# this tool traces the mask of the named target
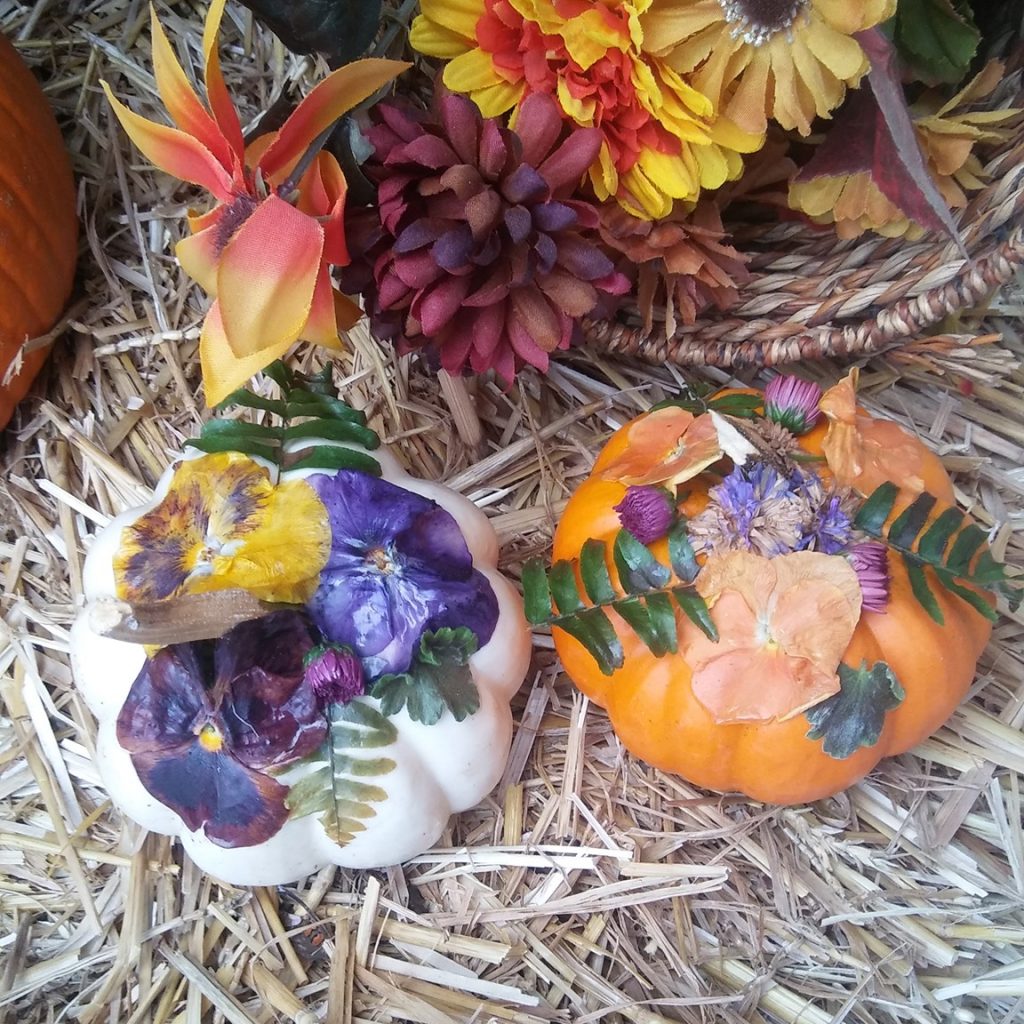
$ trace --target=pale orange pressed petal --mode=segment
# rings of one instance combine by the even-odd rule
[[[175,248],[175,254],[182,268],[194,280],[209,294],[216,295],[217,283],[217,273],[220,257],[220,247],[218,243],[218,225],[214,223],[178,242]]]
[[[218,405],[234,391],[244,385],[257,373],[287,351],[291,343],[285,342],[241,358],[234,355],[228,344],[220,312],[219,301],[215,301],[208,312],[201,331],[199,351],[206,403],[212,407]]]
[[[226,336],[232,352],[240,358],[272,346],[289,345],[300,337],[309,315],[323,251],[323,229],[317,221],[300,212],[276,195],[270,195],[242,225],[224,249],[218,271],[217,294]]]
[[[319,83],[299,104],[280,129],[275,140],[261,157],[258,166],[265,175],[270,176],[299,159],[315,140],[349,110],[367,98],[411,65],[408,63],[376,58],[367,58],[346,65],[334,71]]]
[[[153,69],[158,91],[172,119],[177,126],[200,141],[230,174],[233,168],[233,156],[228,143],[216,122],[200,101],[190,84],[157,17],[155,9],[151,9],[151,22]]]
[[[600,475],[605,479],[615,480],[628,485],[639,485],[659,483],[680,483],[695,476],[723,456],[714,422],[708,414],[696,417],[679,407],[667,407],[644,416],[629,429],[626,448],[618,457],[605,466]]]
[[[240,181],[244,174],[243,164],[245,147],[243,135],[237,112],[228,92],[222,73],[217,50],[217,38],[226,0],[212,0],[204,25],[203,37],[204,77],[208,99],[214,116],[223,135],[231,147],[236,177]]]
[[[318,273],[308,316],[300,335],[300,340],[335,349],[339,348],[338,327],[335,315],[334,291],[327,265],[321,265]]]
[[[232,197],[232,179],[213,154],[197,139],[183,131],[150,121],[133,112],[116,98],[106,82],[100,82],[118,119],[133,142],[146,158],[162,170],[180,179],[206,188],[218,199],[224,201]]]

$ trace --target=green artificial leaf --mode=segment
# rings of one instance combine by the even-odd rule
[[[358,444],[364,448],[373,449],[379,446],[379,438],[371,431],[355,422],[337,419],[315,419],[288,426],[283,433],[284,441],[316,438],[324,440]]]
[[[596,661],[601,672],[606,675],[610,675],[624,664],[624,652],[620,641],[610,621],[602,608],[594,607],[558,620],[552,623],[579,641]]]
[[[697,576],[700,568],[696,560],[696,555],[688,537],[686,520],[679,520],[673,526],[668,535],[668,546],[670,563],[673,571],[680,580],[690,584]]]
[[[623,529],[617,533],[613,546],[613,556],[620,581],[625,590],[633,594],[664,587],[670,581],[671,571],[656,559],[648,547],[640,542],[630,531]]]
[[[558,611],[562,615],[570,614],[585,607],[578,591],[574,567],[571,562],[563,560],[555,563],[552,567],[549,574],[549,582],[551,593]]]
[[[763,396],[758,394],[731,393],[714,396],[707,401],[707,408],[721,414],[744,419],[752,419],[759,415],[763,407]]]
[[[294,461],[289,461],[287,468],[294,470],[310,469],[329,470],[351,469],[377,477],[381,475],[381,469],[377,460],[366,454],[352,449],[330,445],[318,445],[295,454]]]
[[[330,838],[343,847],[366,828],[365,821],[377,815],[373,805],[388,799],[387,791],[375,781],[396,769],[396,762],[392,758],[363,756],[361,752],[389,746],[397,740],[397,730],[391,722],[365,701],[357,699],[346,704],[332,704],[328,710],[328,735],[321,749],[300,762],[306,769],[301,779],[289,788],[285,802],[293,818],[319,814],[321,823]],[[296,766],[290,763],[289,772]]]
[[[710,616],[708,606],[702,597],[694,591],[679,587],[673,590],[672,595],[688,619],[692,622],[711,640],[717,642],[719,638],[718,630]]]
[[[903,63],[915,79],[929,85],[958,83],[964,78],[977,51],[981,36],[973,21],[969,6],[963,2],[955,3],[950,0],[900,0],[895,16],[893,38]]]
[[[841,688],[839,692],[808,709],[805,714],[811,726],[806,738],[823,741],[823,750],[829,756],[838,759],[846,759],[862,747],[870,747],[877,743],[883,728],[886,714],[901,704],[905,697],[905,693],[889,666],[883,662],[877,662],[869,669],[865,661],[856,670],[842,663],[838,671]]]
[[[447,710],[460,722],[476,712],[480,707],[479,694],[468,664],[478,645],[477,636],[465,626],[424,632],[417,653],[407,673],[382,675],[373,685],[372,696],[380,700],[382,713],[392,716],[405,708],[411,719],[426,725],[436,724]]]
[[[677,649],[677,636],[674,615],[669,603],[667,621],[664,612],[664,605],[658,605],[656,614],[652,614],[652,610],[648,602],[660,598],[665,601],[665,594],[651,594],[647,600],[637,597],[623,600],[615,603],[615,610],[657,658],[667,653],[674,653]]]

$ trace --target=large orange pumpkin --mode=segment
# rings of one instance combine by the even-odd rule
[[[58,319],[70,294],[76,261],[78,231],[73,176],[63,140],[45,95],[11,43],[0,34],[0,196],[0,429],[7,424],[18,401],[23,398],[46,357],[46,347],[21,355],[22,344],[47,332]]]
[[[656,657],[613,609],[606,612],[623,647],[623,665],[609,675],[602,674],[595,659],[576,638],[553,626],[554,642],[567,674],[585,694],[607,711],[613,728],[628,750],[653,766],[677,773],[700,786],[723,792],[739,792],[773,803],[798,803],[834,794],[866,775],[883,757],[908,751],[939,727],[964,697],[992,628],[988,619],[939,585],[932,588],[946,623],[938,625],[912,594],[907,572],[899,558],[890,558],[890,599],[885,611],[863,611],[841,662],[851,668],[885,662],[906,694],[900,705],[886,713],[878,741],[839,758],[827,754],[820,739],[810,738],[811,724],[804,713],[782,720],[721,724],[694,695],[691,667],[680,652]],[[601,473],[629,448],[630,431],[642,416],[617,431],[602,450],[590,475],[571,498],[554,535],[554,560],[577,560],[588,538],[605,542],[608,551],[622,524],[614,508],[626,495],[626,485]],[[890,422],[874,421],[884,443],[910,444],[923,489],[948,504],[953,501],[952,485],[939,460],[915,439]],[[711,476],[705,471],[684,485],[690,493],[681,511],[693,515],[706,503]],[[798,439],[805,452],[820,456],[827,429],[823,424]],[[676,608],[675,616],[680,639],[697,628]],[[903,494],[892,515],[908,504],[911,496]],[[611,558],[607,559],[610,575],[616,577]]]

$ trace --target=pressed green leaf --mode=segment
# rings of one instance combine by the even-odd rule
[[[265,459],[276,464],[279,457],[279,449],[274,447],[247,440],[241,437],[235,438],[223,434],[217,437],[204,437],[188,439],[185,443],[189,446],[207,453],[236,452]]]
[[[614,607],[616,612],[623,618],[633,631],[655,656],[659,657],[667,653],[669,649],[663,642],[663,637],[653,622],[646,605],[641,598],[636,597],[618,601]]]
[[[348,469],[357,470],[372,476],[381,476],[380,464],[372,456],[350,449],[324,445],[305,450],[307,452],[288,464],[288,469],[312,469],[329,470]]]
[[[1006,566],[994,558],[990,551],[986,548],[979,556],[971,573],[971,580],[981,585],[991,585],[1007,580]]]
[[[573,563],[563,560],[554,564],[549,573],[549,584],[555,604],[560,615],[570,614],[585,607],[579,593]]]
[[[552,598],[544,562],[538,557],[527,561],[523,566],[521,579],[524,596],[524,609],[527,620],[533,625],[545,624],[552,616]]]
[[[685,520],[679,520],[668,533],[668,545],[669,557],[672,569],[678,578],[683,581],[689,583],[695,579],[699,571],[699,566],[687,532],[687,524]]]
[[[617,535],[613,547],[613,556],[622,587],[631,594],[636,594],[666,586],[671,578],[671,571],[659,562],[648,548],[626,529],[621,529]]]
[[[675,653],[678,648],[678,640],[674,608],[670,597],[664,593],[651,593],[646,597],[645,601],[652,625],[659,638],[659,646],[667,653]],[[657,656],[657,651],[652,650]]]
[[[302,762],[308,768],[302,779],[288,789],[286,804],[293,818],[316,814],[329,837],[343,847],[366,828],[365,821],[377,815],[372,804],[384,802],[389,796],[384,786],[363,780],[384,777],[396,768],[396,761],[386,757],[364,758],[352,755],[352,751],[390,746],[396,741],[397,731],[392,723],[366,702],[358,699],[347,704],[333,704],[328,711],[329,731],[323,747]]]
[[[879,486],[867,499],[858,511],[855,520],[855,525],[865,532],[875,536],[880,536],[886,520],[891,512],[898,493],[898,487],[889,481]]]
[[[895,518],[887,532],[890,543],[899,548],[910,549],[923,528],[936,503],[936,498],[928,493],[922,493]]]
[[[870,747],[877,743],[883,729],[886,714],[900,705],[905,697],[905,692],[888,665],[878,661],[869,669],[865,661],[859,668],[854,669],[842,663],[838,668],[841,691],[808,709],[805,714],[811,726],[806,738],[823,741],[823,750],[829,756],[838,759],[846,759],[862,747]]]
[[[710,639],[717,642],[719,638],[718,630],[711,618],[709,609],[703,598],[693,590],[679,586],[672,591],[673,596],[688,619],[692,622]]]
[[[358,444],[367,449],[376,449],[380,444],[376,434],[359,424],[343,420],[331,419],[314,419],[291,425],[284,429],[283,436],[285,441],[310,438]]]
[[[932,619],[939,625],[944,625],[944,617],[941,609],[929,584],[923,567],[911,557],[904,556],[904,561],[912,591],[915,597]]]
[[[580,573],[587,596],[595,604],[604,604],[614,601],[617,596],[611,581],[606,562],[606,545],[600,541],[589,539],[583,545],[580,555]]]
[[[608,617],[601,608],[592,608],[558,621],[556,625],[582,644],[595,660],[603,674],[610,675],[624,664],[624,656],[621,644]]]
[[[936,569],[935,573],[942,585],[950,592],[959,597],[990,621],[998,621],[998,613],[993,606],[975,591],[960,584],[952,573],[946,570]]]
[[[987,533],[975,524],[968,524],[956,537],[949,553],[945,560],[945,567],[958,576],[966,576],[972,559],[982,548],[987,546]]]
[[[928,528],[921,538],[917,548],[917,553],[923,560],[933,564],[941,563],[946,548],[951,537],[964,522],[964,514],[958,509],[952,506],[943,510]]]

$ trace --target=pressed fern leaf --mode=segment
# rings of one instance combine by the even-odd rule
[[[316,814],[329,837],[343,847],[366,829],[365,821],[377,815],[373,805],[387,800],[388,792],[375,781],[395,770],[396,764],[391,758],[356,756],[351,752],[387,747],[397,740],[397,730],[389,720],[368,703],[357,699],[346,704],[332,704],[328,710],[329,729],[327,738],[322,748],[301,762],[310,769],[288,792],[285,802],[293,818]]]
[[[668,538],[671,567],[665,565],[627,529],[619,530],[612,543],[612,558],[619,581],[618,589],[613,582],[607,566],[607,544],[593,539],[586,541],[577,560],[560,560],[547,569],[539,558],[525,563],[522,576],[527,619],[533,624],[559,627],[579,641],[594,658],[603,674],[610,675],[624,664],[624,651],[606,610],[614,610],[656,657],[678,651],[678,635],[674,604],[711,639],[717,640],[718,635],[706,604],[692,586],[698,570],[695,556],[686,536],[684,521],[675,525]]]
[[[293,468],[333,470],[352,469],[376,476],[381,474],[379,463],[367,452],[380,446],[379,437],[366,426],[365,415],[342,402],[334,391],[329,366],[315,374],[299,374],[278,361],[264,371],[281,389],[281,398],[265,398],[245,388],[235,391],[216,407],[218,411],[232,407],[255,409],[269,414],[277,422],[256,424],[237,419],[213,419],[204,425],[199,437],[185,443],[205,452],[236,451],[269,461],[280,469]],[[288,443],[310,438],[356,446],[364,451],[329,444],[315,445],[290,454],[283,450]]]
[[[901,491],[896,484],[888,482],[881,485],[869,496],[856,515],[855,524],[861,531],[886,544],[897,553],[905,565],[912,590],[919,603],[938,624],[944,624],[944,617],[929,580],[935,580],[947,591],[965,601],[993,622],[998,614],[989,601],[979,594],[979,590],[1004,596],[1013,610],[1020,605],[1022,594],[1022,578],[1009,576],[1005,566],[994,558],[988,545],[986,532],[956,507],[942,503],[928,493],[919,494],[890,521]],[[942,509],[932,518],[940,504]]]

